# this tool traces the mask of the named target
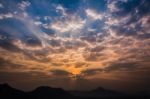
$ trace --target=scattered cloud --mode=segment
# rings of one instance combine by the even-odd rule
[[[21,10],[25,10],[27,7],[31,5],[32,4],[28,1],[22,1],[22,2],[18,4],[18,5]]]
[[[20,64],[18,64],[14,63],[10,60],[5,59],[1,57],[0,56],[0,60],[1,68],[0,66],[1,70],[0,71],[4,71],[3,70],[5,71],[5,69],[8,69],[13,67],[15,70],[15,68],[19,68],[24,65]]]
[[[41,23],[43,22],[38,21],[35,21],[34,24],[38,26],[43,24]]]
[[[121,62],[123,63],[119,62],[121,63],[113,63],[109,66],[104,69],[106,72],[117,71],[132,71],[137,68],[138,68],[138,66],[136,62],[126,62],[128,63],[124,62],[125,63]]]
[[[71,73],[67,71],[58,69],[56,70],[51,70],[52,75],[57,76],[67,76],[71,75]]]
[[[108,4],[107,6],[110,12],[115,12],[120,11],[120,7],[119,9],[117,6],[118,1],[113,1],[109,3]]]
[[[4,8],[3,4],[0,3],[0,8]]]
[[[77,32],[83,28],[85,23],[85,20],[84,20],[78,16],[74,15],[70,15],[72,16],[68,18],[70,19],[62,20],[58,20],[50,25],[50,28],[54,29],[55,31],[59,33],[69,32],[73,33],[71,32]]]
[[[67,14],[65,9],[62,5],[58,5],[56,8],[56,11],[62,13],[63,16],[66,16]]]
[[[89,76],[94,75],[103,71],[104,70],[100,69],[96,68],[97,69],[91,69],[83,70],[81,74],[84,76]]]
[[[86,9],[85,11],[87,16],[88,17],[92,19],[93,20],[102,20],[103,17],[104,19],[104,15],[101,13],[99,13],[94,10],[90,9]]]
[[[8,13],[4,14],[0,14],[0,20],[7,18],[12,18],[13,16],[13,14],[11,13]]]

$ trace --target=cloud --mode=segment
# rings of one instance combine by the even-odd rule
[[[5,14],[0,14],[0,20],[9,18],[13,18],[13,14],[11,13],[7,13]]]
[[[34,24],[38,26],[43,24],[41,23],[43,22],[38,21],[35,21]]]
[[[8,59],[3,59],[5,58],[0,57],[0,72],[5,71],[9,71],[9,69],[13,68],[14,69],[18,69],[22,67],[24,65],[15,63],[14,62]]]
[[[62,13],[63,16],[66,16],[67,15],[66,10],[62,5],[58,5],[56,8],[56,12],[58,12]]]
[[[87,46],[88,45],[84,42],[83,42],[79,39],[71,39],[63,41],[62,46],[63,46],[67,49],[70,49],[75,50],[80,48],[83,47]]]
[[[20,52],[22,50],[20,49],[16,46],[13,44],[12,43],[10,39],[3,39],[5,40],[0,40],[0,47],[1,47],[7,50],[15,52]]]
[[[32,4],[28,1],[22,1],[22,2],[18,4],[18,5],[21,10],[25,10],[27,7],[31,5]]]
[[[13,44],[19,48],[23,50],[40,50],[44,47],[41,46],[41,42],[37,40],[32,38],[28,38],[26,42],[25,40],[24,42],[20,40],[17,40],[17,39],[13,41]]]
[[[113,2],[109,2],[107,5],[107,9],[108,8],[110,12],[116,12],[121,10],[116,6],[118,2],[119,1],[111,1]]]
[[[75,64],[75,68],[83,68],[88,67],[88,63],[84,62],[76,62]]]
[[[66,76],[73,75],[69,72],[64,70],[58,69],[54,69],[56,70],[51,70],[52,75],[57,76]]]
[[[63,63],[58,62],[60,63],[57,62],[52,62],[51,65],[54,66],[63,66],[65,64]]]
[[[101,60],[101,56],[102,54],[98,52],[88,52],[83,55],[86,61],[96,61]]]
[[[87,50],[91,52],[103,52],[101,51],[105,50],[105,46],[95,46],[95,47],[88,49]]]
[[[85,10],[87,17],[88,17],[92,19],[93,20],[103,20],[101,19],[105,16],[103,14],[99,13],[98,13],[95,11],[91,9],[87,9]]]
[[[0,3],[0,8],[4,8],[3,4]]]
[[[127,15],[123,17],[118,18],[120,17],[117,18],[117,19],[114,17],[113,16],[108,18],[105,22],[108,26],[115,26],[124,25],[130,21],[131,17],[131,15]]]
[[[84,76],[91,76],[99,73],[103,71],[102,69],[96,68],[94,69],[90,69],[84,70],[80,73]]]
[[[56,47],[61,47],[61,45],[62,43],[60,42],[64,42],[58,39],[50,39],[52,40],[48,40],[48,42],[51,46]]]
[[[58,20],[50,25],[50,28],[54,29],[55,31],[59,33],[69,32],[73,33],[71,32],[75,33],[82,29],[84,27],[85,21],[86,20],[84,20],[78,16],[74,15],[70,15],[72,16],[65,20]]]
[[[113,63],[109,66],[104,69],[106,72],[117,71],[132,71],[138,68],[138,66],[137,62],[119,62],[121,63],[117,62],[119,63]]]
[[[95,36],[80,36],[80,39],[84,41],[87,41],[89,43],[95,43],[96,41],[96,40]]]

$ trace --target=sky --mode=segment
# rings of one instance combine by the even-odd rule
[[[43,86],[59,87],[68,90],[90,90],[99,87],[124,91],[134,91],[150,89],[150,23],[150,0],[0,0],[0,83],[7,83],[17,88],[25,90],[30,90],[35,88],[38,86]]]

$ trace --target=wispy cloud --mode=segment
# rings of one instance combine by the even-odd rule
[[[104,19],[104,14],[100,13],[97,12],[91,9],[86,9],[85,11],[87,15],[87,17],[91,18],[93,20],[102,20],[103,17]]]
[[[28,1],[22,1],[22,2],[18,4],[18,5],[21,10],[25,10],[28,6],[30,6],[31,3]]]

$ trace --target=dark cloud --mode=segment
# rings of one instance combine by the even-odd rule
[[[145,37],[147,36],[143,36],[148,32],[149,32],[149,29],[145,27],[150,26],[146,23],[143,25],[142,25],[144,21],[145,20],[149,21],[150,19],[149,17],[145,17],[150,15],[150,11],[149,7],[150,3],[148,0],[138,0],[140,1],[134,0],[127,0],[126,2],[119,0],[121,1],[116,1],[112,0],[111,3],[114,3],[115,2],[114,6],[116,7],[117,11],[111,13],[111,17],[115,19],[117,18],[119,19],[118,22],[119,22],[117,26],[113,25],[112,24],[112,29],[114,29],[117,34],[118,35],[133,36],[137,36],[138,34],[139,32],[143,32],[143,35],[138,36],[139,38]]]
[[[147,34],[142,34],[138,35],[138,37],[137,38],[142,40],[149,39],[150,38],[150,34],[149,33]]]
[[[77,49],[81,47],[85,47],[86,45],[87,44],[81,41],[73,40],[70,41],[65,41],[63,42],[63,46],[67,49]]]
[[[8,38],[4,39],[0,39],[0,47],[4,49],[10,51],[8,52],[17,53],[15,54],[19,53],[17,54],[21,53],[25,56],[27,57],[25,58],[31,59],[37,61],[45,62],[49,60],[50,59],[42,58],[44,59],[38,58],[41,57],[41,54],[43,58],[43,54],[45,58],[45,53],[48,51],[33,51],[35,52],[31,51],[27,51],[23,49],[21,49],[17,46],[19,45],[14,45],[13,43],[15,40]],[[33,44],[32,46],[34,47],[37,46]],[[38,57],[34,57],[37,56],[38,56]]]
[[[25,40],[26,45],[29,46],[33,46],[31,47],[37,46],[41,46],[42,45],[40,40],[34,37],[35,38],[27,38],[27,40]]]
[[[51,39],[53,40],[48,40],[48,42],[51,46],[56,47],[62,46],[61,45],[62,40],[61,42],[61,40],[57,40]]]
[[[89,76],[97,74],[103,71],[103,69],[95,68],[97,69],[91,69],[83,70],[81,74],[83,74],[85,76]]]
[[[7,32],[3,30],[0,30],[0,36],[2,40],[3,38],[3,40],[7,38],[11,38],[11,34],[10,34]]]
[[[56,62],[51,62],[51,65],[54,66],[63,66],[65,64]]]
[[[0,33],[2,36],[6,36],[8,39],[8,37],[15,40],[15,39],[18,40],[22,41],[24,43],[28,46],[41,46],[41,41],[29,30],[27,25],[21,21],[17,19],[13,18],[11,19],[6,19],[0,20],[0,25],[1,23],[0,28]]]
[[[118,62],[117,63],[113,63],[109,66],[104,69],[105,72],[118,71],[134,71],[137,67],[138,69],[139,64],[138,66],[137,62],[121,62],[123,63],[119,62],[121,63]]]
[[[9,68],[14,68],[12,69],[18,68],[20,68],[25,65],[21,64],[13,63],[13,61],[11,60],[5,59],[1,57],[0,58],[0,71],[2,69],[6,69],[7,70]]]
[[[51,75],[58,76],[67,76],[71,75],[71,73],[67,71],[58,69],[53,70],[49,71],[53,74]]]
[[[101,52],[106,49],[105,48],[104,46],[96,46],[92,48],[87,48],[86,50],[90,52]]]
[[[100,52],[88,52],[87,50],[87,53],[83,54],[84,59],[88,61],[96,61],[101,60],[101,56],[104,56],[104,54]]]
[[[82,62],[76,62],[75,64],[75,68],[88,67],[88,63]]]
[[[117,35],[122,35],[129,36],[133,36],[137,35],[137,30],[132,28],[126,28],[129,26],[127,25],[126,24],[127,27],[122,27],[125,25],[120,25],[120,26],[115,27],[111,27],[113,28],[111,29],[115,31]]]
[[[47,63],[51,62],[52,59],[48,57],[46,57],[48,53],[46,50],[41,50],[43,51],[32,51],[28,53],[27,54],[28,58],[31,60],[32,60],[43,63]]]
[[[127,2],[123,2],[119,1],[120,2],[116,3],[116,6],[121,9],[121,10],[116,13],[119,15],[123,15],[121,16],[126,15],[130,13],[134,13],[137,9],[139,12],[137,12],[141,15],[145,15],[145,14],[149,13],[149,8],[150,2],[147,0],[141,0],[143,1],[139,0],[140,1],[134,0],[128,0]]]
[[[79,38],[82,39],[80,40],[86,41],[90,43],[95,43],[96,42],[96,38],[93,36],[83,36]]]
[[[7,50],[15,52],[20,52],[22,50],[16,46],[13,44],[12,45],[12,40],[10,39],[0,39],[0,47],[1,47]]]
[[[119,0],[121,1],[116,2],[115,5],[119,10],[115,12],[117,15],[121,16],[126,15],[131,12],[138,6],[140,5],[140,1],[134,0],[129,0],[126,2]],[[114,2],[113,0],[112,2]]]
[[[0,29],[8,33],[10,33],[8,34],[12,36],[10,37],[19,38],[24,38],[24,36],[32,35],[29,33],[29,31],[26,25],[21,21],[17,19],[13,18],[10,19],[6,19],[0,20],[0,25],[1,23],[0,28]],[[19,25],[20,28],[18,28]]]
[[[0,57],[0,62],[1,68],[9,65],[11,65],[13,64],[9,61]]]
[[[54,31],[51,29],[47,29],[43,27],[41,27],[41,29],[42,31],[50,36],[55,36],[55,31]]]
[[[54,49],[56,48],[52,49],[54,48],[49,49],[49,52],[54,53],[52,54],[64,53],[68,50],[67,49],[63,47],[57,47],[59,48]]]

